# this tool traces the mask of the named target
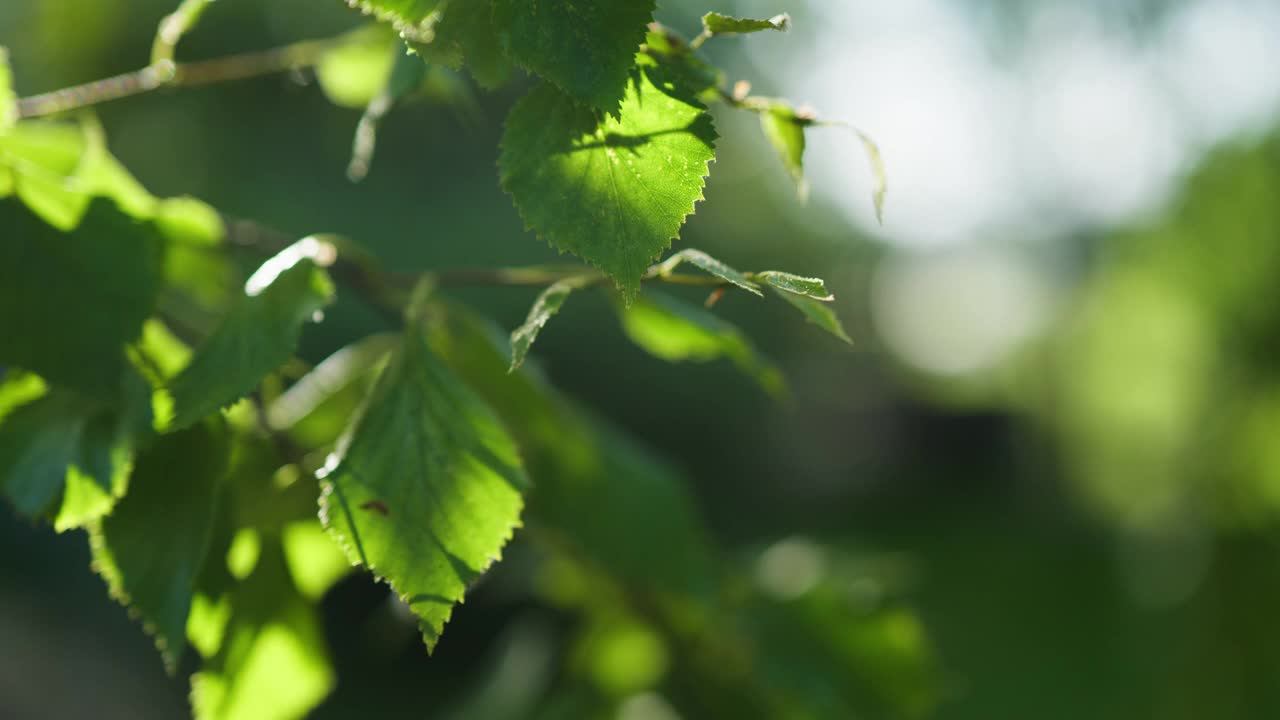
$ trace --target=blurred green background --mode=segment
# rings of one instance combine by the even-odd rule
[[[1280,156],[1279,114],[1280,15],[1270,3],[1227,0],[1149,2],[744,2],[669,0],[657,17],[692,35],[704,10],[794,16],[792,33],[711,42],[710,57],[763,94],[785,96],[861,125],[881,141],[891,179],[886,224],[877,228],[870,214],[870,181],[854,137],[831,129],[810,143],[812,198],[802,206],[752,116],[716,109],[722,139],[705,198],[680,240],[744,269],[777,268],[826,278],[856,346],[845,349],[777,304],[730,296],[716,306],[784,369],[796,398],[780,407],[726,363],[666,365],[628,343],[603,296],[576,297],[542,335],[533,353],[552,381],[581,403],[612,419],[687,473],[699,512],[728,559],[791,592],[796,572],[836,577],[864,608],[906,608],[894,635],[933,667],[920,714],[941,718],[1271,718],[1280,716]],[[469,111],[428,97],[396,108],[383,123],[370,176],[356,185],[344,177],[358,111],[333,107],[308,72],[141,96],[98,108],[112,150],[155,195],[194,194],[230,216],[250,218],[294,236],[328,231],[356,238],[395,270],[555,263],[555,252],[525,232],[494,171],[503,115],[528,82],[477,95]],[[570,615],[528,592],[528,566],[518,545],[456,613],[434,657],[427,657],[410,620],[367,578],[348,578],[324,599],[326,630],[340,682],[318,717],[486,717],[466,697],[520,695],[553,683],[555,661],[576,647],[607,685],[609,652],[583,640]],[[3,512],[0,527],[0,717],[183,717],[187,679],[166,677],[152,646],[90,571],[83,537],[33,526]],[[141,67],[168,0],[11,0],[0,5],[0,45],[8,46],[22,96]],[[185,60],[212,57],[335,34],[362,22],[338,0],[219,0],[178,52]],[[304,356],[318,360],[371,322],[366,308],[342,303],[304,339]],[[456,293],[509,328],[521,322],[535,291],[476,287]],[[600,643],[621,645],[623,684],[667,667],[661,650],[615,626]],[[863,681],[889,688],[904,681],[890,658],[864,657]],[[644,695],[625,706],[631,719],[672,717],[660,700]]]

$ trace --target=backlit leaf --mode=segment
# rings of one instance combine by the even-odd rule
[[[317,612],[292,585],[280,541],[267,537],[262,543],[257,561],[250,575],[226,594],[201,596],[195,629],[209,636],[194,644],[205,649],[216,649],[192,678],[191,702],[196,720],[293,720],[305,716],[329,694],[335,681]]]
[[[803,201],[807,195],[807,186],[803,173],[803,155],[806,147],[805,128],[812,124],[812,119],[799,114],[787,103],[780,101],[771,101],[767,109],[760,113],[761,126],[766,137],[796,184],[798,193]]]
[[[622,103],[620,119],[597,116],[548,84],[539,85],[515,106],[508,117],[499,164],[502,186],[511,194],[526,224],[554,247],[578,255],[611,276],[628,301],[635,296],[647,267],[668,247],[701,196],[709,162],[714,158],[715,129],[702,104],[674,85],[655,61],[642,55],[641,66]]]
[[[823,280],[819,278],[810,278],[779,271],[764,271],[754,275],[755,279],[778,290],[826,302],[831,302],[835,298],[827,289]]]
[[[379,369],[387,355],[399,344],[395,335],[387,333],[372,335],[336,351],[274,399],[267,409],[267,422],[273,429],[284,430],[292,428],[305,419],[336,394],[344,392],[354,385],[364,376]]]
[[[89,115],[79,123],[27,121],[0,135],[0,168],[8,168],[15,195],[46,222],[64,231],[70,231],[79,224],[94,196],[104,196],[112,198],[124,213],[139,219],[149,218],[157,202],[107,150],[102,128]]]
[[[14,91],[12,74],[9,62],[8,50],[0,45],[0,133],[5,132],[17,122],[18,116],[17,97]]]
[[[363,109],[384,89],[389,78],[396,55],[404,53],[402,42],[383,25],[368,24],[341,36],[334,45],[324,52],[315,67],[316,77],[322,90],[331,101],[340,106]]]
[[[646,293],[628,308],[620,308],[620,318],[624,330],[631,340],[654,356],[672,362],[706,362],[722,358],[729,359],[743,372],[754,379],[769,393],[775,395],[785,394],[785,382],[777,368],[762,359],[737,328],[702,308],[686,304],[670,296]]]
[[[852,344],[852,340],[844,329],[838,317],[830,305],[806,296],[775,289],[776,294],[796,308],[812,323],[847,343]]]
[[[353,566],[314,516],[308,520],[296,522],[286,525],[281,532],[281,541],[291,577],[299,592],[309,600],[318,600],[338,581],[353,571]]]
[[[527,0],[494,0],[493,18],[500,42],[508,57],[536,73],[574,98],[607,113],[615,113],[624,97],[635,55],[643,40],[654,9],[655,0],[557,0],[553,2],[531,2]]]
[[[233,403],[253,390],[263,377],[283,364],[293,353],[304,325],[333,299],[333,284],[320,266],[331,258],[332,247],[311,238],[307,238],[291,246],[263,265],[247,282],[246,290],[208,340],[198,348],[190,364],[166,388],[173,401],[174,416],[166,426],[171,431],[190,426],[205,416]]]
[[[608,422],[571,403],[528,364],[511,374],[505,338],[499,329],[457,306],[434,306],[429,316],[437,320],[432,332],[432,346],[454,370],[480,392],[515,433],[535,485],[530,492],[529,522],[552,537],[567,542],[578,555],[626,585],[668,592],[700,592],[711,575],[708,544],[681,475]]]
[[[553,316],[558,313],[562,305],[572,291],[579,287],[583,283],[569,279],[555,282],[538,295],[524,323],[511,333],[511,362],[510,369],[513,371],[522,365],[532,344],[536,339],[540,331]]]
[[[748,33],[771,30],[786,31],[790,28],[790,16],[784,13],[765,20],[733,17],[714,12],[709,12],[702,17],[705,32],[710,35]]]
[[[108,516],[90,527],[90,541],[96,571],[106,580],[112,595],[140,616],[147,630],[152,634],[169,670],[173,672],[185,646],[185,632],[197,576],[205,561],[230,449],[221,427],[211,423],[157,439],[156,444],[139,455],[129,482],[129,491]]]
[[[672,255],[657,266],[657,273],[659,277],[669,276],[680,264],[687,262],[710,274],[738,287],[758,296],[763,295],[758,285],[750,280],[740,272],[699,250],[693,249],[685,249]]]
[[[494,414],[428,348],[419,322],[411,322],[401,345],[373,389],[364,408],[322,471],[321,518],[350,561],[362,565],[386,581],[418,617],[427,648],[434,648],[455,604],[461,600],[469,585],[494,562],[520,522],[525,476],[514,444]]]

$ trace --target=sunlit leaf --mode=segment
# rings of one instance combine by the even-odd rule
[[[427,648],[434,648],[449,617],[469,585],[495,561],[520,521],[526,479],[514,444],[492,411],[434,356],[424,340],[420,322],[411,322],[401,345],[373,389],[364,408],[324,468],[321,517],[352,563],[359,563],[387,582],[419,618]]]
[[[654,0],[559,0],[555,2],[530,2],[526,0],[494,0],[493,19],[501,45],[508,57],[531,70],[573,98],[607,113],[615,113],[623,100],[635,54],[642,43],[655,6]]]
[[[807,196],[807,187],[803,172],[803,155],[806,147],[805,128],[812,124],[812,118],[801,115],[787,103],[780,101],[773,101],[759,115],[762,128],[766,137],[796,184],[798,192],[802,200]]]
[[[323,596],[336,582],[352,572],[353,567],[341,550],[313,516],[309,520],[292,523],[283,528],[281,540],[289,571],[295,585],[303,596],[310,600],[316,600]]]
[[[94,196],[111,197],[123,212],[140,219],[149,217],[156,201],[123,167],[107,150],[101,127],[89,117],[78,123],[27,121],[0,135],[0,166],[9,170],[14,193],[34,212],[46,222],[62,231],[70,231],[79,224]]]
[[[438,318],[430,340],[443,359],[489,402],[515,434],[534,482],[528,521],[574,549],[575,553],[624,584],[671,592],[699,592],[707,586],[711,574],[709,549],[683,477],[604,419],[570,403],[528,365],[511,374],[505,338],[499,329],[453,305],[433,307],[431,317]]]
[[[852,344],[852,340],[844,329],[838,317],[830,305],[806,296],[775,289],[775,293],[800,311],[808,321],[847,343]]]
[[[178,294],[205,314],[225,313],[232,300],[241,292],[242,278],[225,245],[227,230],[220,215],[207,204],[190,197],[177,197],[161,200],[155,207],[154,223],[168,241],[164,258],[163,275],[166,288],[163,298],[172,314],[179,306],[173,295]]]
[[[693,249],[685,249],[672,255],[657,266],[657,273],[659,277],[668,276],[683,263],[688,263],[704,271],[729,283],[758,296],[763,296],[760,287],[738,271],[699,250]]]
[[[10,367],[0,374],[0,423],[14,410],[39,398],[48,392],[48,385],[37,375]]]
[[[316,64],[316,77],[322,90],[331,101],[340,106],[363,109],[384,89],[389,78],[396,55],[404,52],[402,42],[384,25],[368,24],[341,36],[334,45],[327,49]]]
[[[154,638],[169,671],[173,672],[185,646],[185,630],[198,574],[205,561],[230,448],[220,427],[211,423],[157,439],[157,443],[139,455],[129,482],[129,491],[108,516],[90,527],[90,542],[95,570],[104,577],[113,596],[139,616]]]
[[[510,369],[513,371],[522,365],[533,343],[542,329],[553,316],[558,313],[561,307],[570,294],[582,284],[573,280],[561,280],[551,285],[539,294],[530,310],[524,323],[511,333],[511,362]]]
[[[623,328],[631,340],[654,356],[672,362],[705,362],[722,358],[730,360],[743,372],[754,379],[769,393],[775,395],[785,395],[785,382],[777,368],[762,359],[737,328],[702,308],[689,305],[667,295],[646,293],[630,306],[619,310]]]
[[[364,375],[377,370],[388,353],[398,345],[398,339],[393,334],[374,334],[341,349],[331,355],[292,385],[272,402],[267,409],[267,420],[272,429],[283,430],[292,428],[314,412],[333,396],[350,388]]]
[[[790,28],[790,16],[784,13],[764,20],[732,17],[715,12],[711,12],[704,15],[702,19],[705,32],[710,35],[749,33],[771,30],[786,31]]]
[[[223,636],[216,643],[216,651],[192,678],[191,702],[196,720],[293,720],[304,716],[329,694],[335,682],[318,615],[291,583],[280,541],[271,538],[263,543],[257,563],[249,577],[227,594],[216,597],[202,596],[200,612],[203,617],[197,627]],[[215,642],[207,640],[198,645],[213,649]]]
[[[0,45],[0,134],[14,126],[18,119],[17,97],[13,87],[13,79],[7,49]]]
[[[673,85],[655,61],[642,55],[639,71],[621,106],[621,119],[600,118],[545,82],[533,90],[509,113],[499,164],[502,186],[511,194],[526,224],[554,247],[582,257],[612,277],[628,301],[635,297],[647,267],[666,249],[701,196],[709,162],[714,158],[715,128],[701,103]]]
[[[173,401],[174,416],[165,427],[174,430],[190,426],[205,416],[233,403],[253,390],[265,375],[276,369],[293,354],[303,326],[333,299],[333,284],[319,265],[329,262],[332,248],[309,237],[295,244],[264,264],[247,282],[245,295],[240,298],[210,338],[198,348],[190,365],[171,382],[167,389]]]
[[[755,279],[775,289],[821,301],[829,302],[835,298],[827,289],[823,280],[819,278],[810,278],[779,271],[764,271],[754,275]]]

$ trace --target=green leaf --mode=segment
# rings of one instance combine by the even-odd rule
[[[780,14],[766,20],[737,18],[710,11],[702,17],[704,32],[708,35],[751,33],[770,30],[787,31],[790,26],[790,17],[787,13]]]
[[[508,57],[533,71],[577,100],[610,114],[617,113],[624,96],[636,52],[643,41],[655,6],[654,0],[558,0],[554,2],[531,2],[527,0],[494,0],[493,21],[498,30],[499,40]]]
[[[657,266],[657,276],[662,277],[667,277],[681,264],[687,262],[710,274],[738,287],[758,296],[763,296],[759,286],[741,273],[716,259],[699,250],[693,249],[685,249],[674,254]]]
[[[229,448],[223,428],[211,423],[158,439],[155,445],[139,455],[129,482],[129,492],[106,518],[90,526],[90,542],[95,570],[105,579],[112,595],[140,617],[149,633],[153,635],[168,671],[173,673],[185,647],[185,631],[197,577],[207,553],[227,465]]]
[[[312,601],[318,600],[337,582],[352,572],[353,567],[347,558],[313,515],[309,520],[288,524],[282,529],[281,540],[290,573],[295,585],[303,596]]]
[[[333,247],[313,238],[304,238],[265,263],[246,283],[246,294],[240,298],[209,339],[198,348],[192,361],[167,387],[172,398],[174,417],[162,425],[171,431],[188,427],[207,415],[233,403],[251,392],[265,376],[283,364],[294,352],[304,324],[333,300],[334,286],[320,266],[332,260]]]
[[[70,230],[78,223],[88,204],[88,195],[80,190],[73,177],[87,146],[85,136],[81,128],[74,124],[28,121],[14,127],[0,136],[0,165],[9,169],[13,193],[46,222],[62,230]]]
[[[529,522],[620,582],[662,592],[702,592],[712,576],[709,548],[684,480],[679,473],[612,426],[609,421],[574,405],[528,365],[511,374],[505,336],[500,330],[457,305],[433,305],[428,316],[435,319],[430,342],[446,362],[490,403],[516,435],[530,473],[537,481],[531,491]]]
[[[755,279],[775,289],[825,302],[833,301],[834,297],[827,289],[823,280],[819,278],[810,278],[779,271],[764,271],[754,275]]]
[[[383,91],[389,79],[396,56],[403,53],[403,46],[399,39],[383,25],[371,24],[360,27],[341,36],[332,47],[324,52],[315,68],[317,81],[325,95],[336,105],[352,108],[363,109]]]
[[[192,678],[191,702],[196,720],[293,720],[305,716],[331,692],[335,680],[316,610],[303,598],[292,584],[279,540],[269,537],[264,540],[253,573],[228,594],[201,597],[192,628],[202,640],[192,644],[207,650],[216,649]]]
[[[0,166],[9,168],[15,194],[34,212],[48,223],[64,231],[70,231],[79,224],[93,197],[101,195],[114,199],[122,211],[139,219],[149,218],[156,201],[107,150],[101,127],[89,115],[78,124],[54,122],[27,121],[0,135]]]
[[[511,333],[511,359],[510,370],[513,371],[522,365],[531,346],[542,329],[552,317],[558,313],[561,307],[572,291],[582,286],[582,280],[567,279],[556,282],[539,294],[524,323]]]
[[[156,205],[154,223],[168,241],[164,261],[163,273],[167,301],[175,291],[187,302],[209,315],[219,315],[225,312],[233,299],[240,293],[243,279],[224,245],[227,231],[219,214],[207,204],[190,197],[176,197],[162,200]],[[169,302],[171,309],[177,303]]]
[[[11,368],[0,371],[0,423],[14,410],[39,398],[48,392],[48,386],[40,377],[32,373]]]
[[[113,397],[118,391],[125,364],[125,346],[138,337],[144,321],[154,308],[160,284],[162,239],[152,224],[138,221],[120,212],[110,200],[95,199],[77,228],[65,234],[46,224],[14,198],[0,200],[0,226],[6,229],[0,248],[0,363],[15,365],[37,373],[49,381],[98,397]]]
[[[776,294],[798,309],[811,322],[847,343],[852,344],[852,340],[845,331],[836,313],[826,304],[834,300],[834,296],[828,291],[823,280],[819,278],[810,278],[778,271],[765,271],[754,274],[754,278],[774,290]]]
[[[618,308],[623,329],[631,340],[655,357],[672,362],[706,362],[722,358],[729,359],[743,372],[754,379],[771,395],[781,396],[786,394],[785,381],[776,367],[762,359],[738,329],[704,309],[684,303],[669,296],[656,294],[644,294],[629,308]]]
[[[526,480],[515,445],[490,409],[435,357],[427,345],[418,321],[410,323],[401,345],[367,399],[366,406],[322,471],[321,519],[352,562],[365,566],[386,581],[418,617],[428,650],[434,648],[456,602],[461,601],[468,586],[493,563],[519,523]]]
[[[709,94],[714,100],[717,88],[724,82],[723,73],[703,60],[689,47],[689,43],[682,37],[673,31],[657,23],[652,23],[646,37],[642,51],[662,63],[670,75],[681,87],[705,100]]]
[[[336,351],[278,396],[267,409],[267,422],[275,430],[285,430],[295,427],[336,395],[358,385],[361,379],[382,366],[385,358],[398,344],[397,336],[387,333],[372,335]]]
[[[803,156],[806,144],[805,128],[813,123],[813,118],[799,114],[787,103],[780,101],[769,101],[768,108],[759,114],[762,129],[766,137],[796,184],[798,193],[802,200],[807,196],[807,187],[803,173]]]
[[[17,97],[13,87],[13,80],[7,48],[0,46],[0,135],[17,124],[18,116]]]
[[[441,0],[347,0],[348,5],[380,20],[389,23],[406,39],[429,42],[433,32],[433,26],[439,17],[437,11],[441,4]]]
[[[477,83],[484,88],[493,89],[506,82],[510,77],[514,68],[500,47],[497,30],[494,24],[491,3],[484,0],[454,0],[445,8],[442,19],[436,24],[434,39],[429,43],[412,43],[411,47],[429,62],[445,65],[456,70],[465,64]]]
[[[124,400],[116,410],[82,395],[56,388],[8,412],[0,425],[0,489],[17,511],[30,517],[52,517],[57,532],[79,527],[106,514],[125,491],[132,461],[135,436],[146,427],[149,417],[147,388],[141,378],[129,373],[125,380]]]
[[[499,164],[502,186],[511,194],[527,226],[557,249],[577,254],[612,277],[628,302],[635,297],[648,266],[666,249],[701,195],[717,136],[709,114],[701,103],[675,87],[653,60],[642,56],[641,67],[621,106],[621,119],[600,118],[548,84],[539,85],[515,106],[508,117]]]
[[[887,174],[882,155],[878,146],[870,136],[860,130],[854,128],[855,133],[862,144],[868,159],[874,183],[873,200],[878,223],[883,223],[883,211],[885,199],[887,192]]]
[[[812,323],[847,343],[852,344],[852,340],[845,331],[838,317],[829,305],[806,296],[775,289],[776,294],[800,311]]]

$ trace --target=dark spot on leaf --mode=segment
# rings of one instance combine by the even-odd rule
[[[364,510],[374,511],[384,516],[388,516],[390,513],[389,507],[384,501],[375,499],[361,503],[359,507]]]

